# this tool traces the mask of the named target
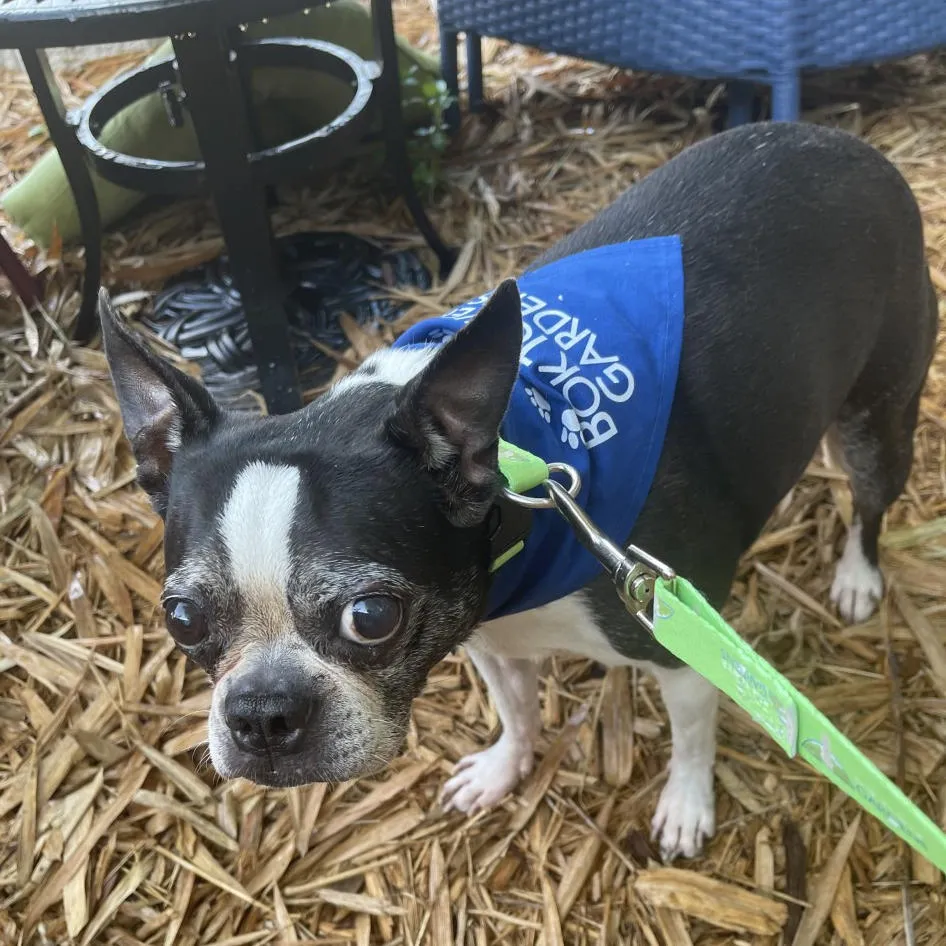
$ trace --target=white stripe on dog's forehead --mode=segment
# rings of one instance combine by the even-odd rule
[[[243,593],[263,590],[281,592],[285,598],[291,568],[290,532],[298,500],[300,480],[299,469],[293,466],[253,462],[246,466],[238,475],[219,519],[221,533],[228,554],[233,580]]]

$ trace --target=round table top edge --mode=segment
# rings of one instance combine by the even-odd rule
[[[24,48],[39,49],[156,40],[183,33],[232,28],[244,22],[257,22],[302,11],[308,8],[326,5],[329,0],[123,0],[116,2],[85,3],[81,0],[44,0],[25,3],[0,1],[0,48]]]

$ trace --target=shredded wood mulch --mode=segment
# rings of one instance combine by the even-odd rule
[[[723,944],[885,946],[908,945],[905,902],[917,945],[946,943],[946,888],[942,876],[824,780],[789,760],[731,703],[722,712],[717,789],[719,831],[701,860],[670,868],[657,864],[646,833],[668,757],[670,729],[655,684],[625,669],[606,674],[585,660],[555,659],[544,670],[542,763],[520,791],[497,809],[468,818],[441,813],[436,794],[458,758],[494,739],[498,725],[483,686],[462,654],[437,666],[420,700],[404,756],[381,776],[337,786],[266,792],[244,782],[219,782],[206,760],[207,681],[172,646],[161,624],[162,526],[133,482],[133,467],[100,351],[74,347],[64,334],[77,310],[81,262],[75,249],[40,252],[7,226],[3,231],[48,285],[46,314],[27,316],[3,284],[0,296],[0,942],[121,946],[323,944],[719,946]],[[936,819],[946,818],[946,348],[931,371],[916,439],[916,466],[907,491],[888,516],[882,558],[893,589],[879,615],[861,627],[842,627],[826,595],[850,502],[845,478],[819,454],[741,567],[726,613],[737,628],[892,776]],[[643,175],[710,131],[720,89],[667,78],[639,76],[486,42],[487,81],[496,109],[467,122],[447,161],[432,213],[447,236],[464,249],[449,282],[413,299],[407,320],[437,312],[498,282]],[[813,82],[810,118],[856,130],[894,159],[909,179],[923,208],[933,280],[946,295],[946,59],[933,57]],[[128,222],[107,237],[107,283],[132,313],[167,276],[218,254],[221,242],[205,201],[167,205]],[[421,247],[403,207],[351,171],[331,184],[288,188],[274,218],[279,232],[337,228]],[[0,187],[22,175],[49,145],[24,76],[0,74]],[[139,56],[89,63],[64,76],[70,96],[81,97]],[[434,21],[421,0],[401,0],[398,25],[413,41],[433,43]],[[339,362],[340,375],[388,338],[348,325],[351,348]]]

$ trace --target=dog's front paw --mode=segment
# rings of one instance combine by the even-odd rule
[[[533,765],[533,747],[502,738],[487,750],[465,757],[459,761],[453,775],[444,786],[441,801],[446,810],[454,809],[465,813],[469,813],[496,805],[514,788],[519,781],[531,772]]]
[[[705,840],[709,839],[715,831],[715,800],[713,792],[712,772],[706,773],[679,768],[676,773],[672,771],[660,797],[655,815],[652,822],[652,836],[659,839],[661,855],[665,863],[669,863],[679,856],[690,858],[700,855]]]
[[[849,554],[847,549],[838,563],[830,594],[831,599],[844,621],[850,624],[859,624],[867,620],[874,612],[883,597],[884,585],[882,574],[878,568],[870,563],[863,554]]]

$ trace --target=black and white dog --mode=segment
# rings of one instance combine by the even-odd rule
[[[277,787],[348,779],[380,769],[400,752],[413,701],[435,663],[463,643],[488,686],[504,729],[494,746],[461,761],[444,794],[448,804],[465,811],[497,803],[531,769],[539,722],[536,660],[554,652],[577,653],[607,665],[642,664],[658,679],[671,723],[673,754],[653,825],[665,856],[696,854],[714,828],[715,689],[660,648],[622,608],[607,580],[573,567],[578,558],[558,555],[548,523],[556,513],[536,513],[526,550],[492,575],[493,540],[503,481],[497,466],[498,437],[542,453],[518,434],[548,428],[551,442],[582,455],[591,493],[600,474],[598,524],[618,542],[628,538],[690,579],[717,608],[726,600],[739,559],[802,473],[826,433],[832,434],[853,485],[855,513],[830,594],[847,621],[866,620],[884,592],[876,548],[882,517],[908,479],[919,398],[938,332],[936,303],[926,265],[920,215],[907,183],[877,151],[845,133],[802,124],[760,124],[726,132],[685,150],[539,259],[529,274],[565,273],[564,289],[553,298],[507,280],[489,299],[453,313],[454,327],[377,354],[323,397],[296,414],[263,418],[224,411],[197,382],[162,361],[122,325],[102,295],[104,344],[142,485],[166,522],[166,621],[179,646],[209,673],[214,685],[209,731],[211,756],[218,773]],[[629,323],[619,343],[603,337],[596,304],[619,309],[626,294],[654,322]],[[646,268],[621,255],[629,242],[657,249],[658,289],[639,290]],[[543,390],[522,381],[543,344],[547,351]],[[517,576],[499,604],[492,598],[505,573]],[[521,408],[533,413],[510,433],[509,418]],[[535,576],[547,559],[556,587]],[[643,429],[647,444],[624,434]]]

